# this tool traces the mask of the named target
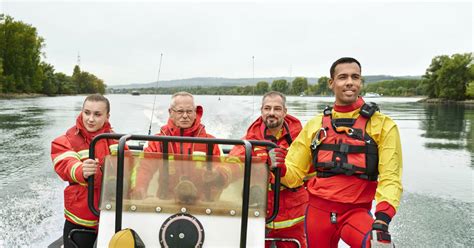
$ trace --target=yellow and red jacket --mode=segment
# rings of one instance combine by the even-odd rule
[[[378,181],[367,180],[354,176],[339,174],[328,177],[312,177],[307,185],[310,196],[339,203],[356,204],[365,204],[370,206],[375,195],[376,204],[376,216],[379,212],[386,215],[391,219],[395,214],[400,202],[402,191],[401,177],[402,173],[402,154],[398,126],[387,116],[375,111],[366,124],[365,132],[377,145],[378,161],[377,165],[378,175]],[[311,145],[323,126],[323,115],[318,115],[307,123],[291,147],[286,158],[287,171],[281,181],[292,188],[303,184],[303,180],[309,176],[315,175],[314,159],[312,154]],[[341,119],[359,119],[360,109],[364,104],[363,98],[359,98],[354,104],[347,106],[341,106],[335,105],[331,114],[332,120]],[[364,167],[360,162],[364,156],[357,159],[352,159],[349,163],[357,163]],[[318,162],[328,162],[333,158],[318,158]],[[330,139],[329,140],[335,141],[334,137]],[[333,155],[328,153],[326,155]]]
[[[89,147],[90,143],[94,137],[100,134],[113,132],[109,122],[106,122],[101,129],[93,133],[88,132],[83,125],[82,118],[81,113],[76,120],[76,125],[68,130],[64,135],[58,137],[52,142],[51,151],[51,155],[56,173],[65,181],[70,184],[65,188],[64,193],[65,218],[72,223],[91,228],[97,228],[98,218],[88,209],[88,197],[87,180],[83,178],[82,162],[89,158]],[[101,167],[103,163],[104,157],[110,154],[117,149],[117,142],[113,140],[102,139],[97,142],[95,148],[95,158],[99,159],[99,166],[94,177],[94,206],[98,208],[102,178],[102,171]]]
[[[266,225],[267,228],[272,229],[279,229],[288,228],[303,222],[307,203],[308,201],[308,194],[304,187],[299,186],[291,189],[282,185],[280,194],[278,215],[274,221]],[[248,128],[247,133],[242,139],[249,140],[264,140],[273,142],[283,148],[288,148],[301,131],[302,127],[301,122],[296,118],[288,114],[287,114],[284,120],[284,124],[279,134],[277,137],[267,134],[266,126],[263,121],[262,117],[260,117]],[[270,191],[272,182],[274,181],[274,177],[271,172],[269,175],[269,189],[267,197],[267,215],[273,212],[273,192]],[[252,152],[252,156],[257,156],[266,162],[268,155],[266,148],[256,146]],[[243,156],[245,152],[245,148],[242,146],[235,146],[228,155],[231,156]]]
[[[205,127],[201,122],[201,118],[203,114],[203,110],[202,106],[197,106],[196,111],[196,119],[191,127],[184,129],[178,128],[169,118],[167,125],[163,126],[157,136],[174,136],[191,137],[214,138],[215,137],[207,133]],[[169,173],[171,176],[167,179],[168,189],[167,196],[171,195],[171,191],[178,183],[181,177],[185,177],[195,183],[202,183],[202,174],[195,172],[196,168],[192,166],[182,166],[178,164],[170,164]],[[208,154],[207,144],[197,143],[169,142],[168,145],[168,154],[182,154],[186,157],[188,155],[192,157],[197,152],[201,154]],[[153,164],[144,162],[146,163],[141,163],[137,170],[136,177],[133,184],[135,185],[132,191],[137,190],[146,191],[153,176],[159,168]],[[149,141],[144,151],[147,152],[163,152],[163,143],[158,141]],[[218,145],[216,144],[210,154],[219,156],[221,152]],[[226,180],[231,177],[231,172],[217,168],[221,171]],[[161,177],[164,173],[161,173],[161,168],[160,166],[159,182],[164,181]]]

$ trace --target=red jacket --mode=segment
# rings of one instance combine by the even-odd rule
[[[215,138],[215,137],[207,133],[203,124],[201,124],[201,119],[203,112],[203,108],[198,105],[196,110],[197,114],[196,119],[190,128],[183,129],[179,128],[169,118],[167,125],[163,126],[157,136],[175,136],[192,137]],[[178,183],[181,178],[185,177],[196,184],[202,183],[202,173],[197,173],[196,168],[184,163],[170,163],[169,172],[170,176],[167,183],[168,191],[166,199],[170,197],[174,188]],[[157,166],[152,163],[142,162],[137,171],[136,186],[132,191],[137,190],[139,191],[144,190],[146,191],[152,178],[156,171],[160,168],[160,176],[159,181],[163,182],[161,170],[163,168]],[[186,157],[196,152],[207,153],[207,144],[193,143],[170,142],[168,145],[168,154],[182,154]],[[145,152],[156,152],[160,153],[163,151],[162,142],[153,141],[149,141],[148,145],[145,149]],[[214,155],[220,155],[220,150],[218,145],[214,145],[212,153]],[[198,189],[203,185],[196,185]]]
[[[279,211],[277,218],[271,223],[267,224],[267,228],[274,229],[288,228],[302,222],[304,219],[304,214],[308,200],[308,192],[302,187],[295,189],[288,189],[282,186],[280,194]],[[301,122],[296,118],[288,114],[287,114],[284,120],[284,126],[278,139],[264,133],[266,127],[263,121],[262,117],[260,117],[248,128],[247,133],[242,139],[249,140],[263,140],[275,142],[279,146],[283,148],[288,148],[293,140],[297,137],[302,128]],[[265,148],[255,146],[252,155],[260,157],[264,160],[268,157],[267,152]],[[273,192],[268,190],[267,203],[267,216],[273,211]],[[229,155],[238,156],[244,155],[245,151],[244,146],[235,146],[231,151]],[[269,179],[269,183],[274,182],[274,176],[270,172]]]
[[[87,180],[83,178],[82,162],[89,158],[89,145],[93,138],[99,134],[112,132],[111,125],[107,121],[101,129],[93,133],[88,132],[83,125],[82,115],[79,115],[76,120],[76,125],[68,130],[65,135],[60,136],[52,142],[51,155],[56,173],[65,181],[70,183],[64,191],[65,218],[69,221],[76,224],[91,228],[97,228],[98,218],[88,208],[87,196],[88,192],[87,185]],[[99,159],[100,164],[95,175],[94,186],[94,204],[98,209],[98,203],[100,195],[100,190],[102,178],[102,172],[101,168],[105,156],[109,155],[111,149],[116,149],[117,141],[102,139],[96,143],[95,150],[95,158]]]

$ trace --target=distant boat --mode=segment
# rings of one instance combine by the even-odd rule
[[[377,93],[373,92],[368,92],[366,93],[365,93],[364,97],[367,98],[376,98],[381,97],[381,95]]]
[[[131,92],[131,95],[137,96],[141,94],[137,91],[135,90]]]

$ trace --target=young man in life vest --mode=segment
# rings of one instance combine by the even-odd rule
[[[210,170],[203,168],[200,170],[193,165],[170,163],[168,173],[164,173],[163,168],[151,163],[142,163],[138,168],[136,177],[134,182],[135,186],[131,191],[131,197],[134,199],[142,199],[146,197],[149,184],[155,172],[160,169],[159,180],[160,184],[158,189],[157,196],[163,199],[171,198],[173,194],[177,202],[191,204],[204,197],[203,193],[198,190],[212,185],[217,187],[212,188],[212,195],[210,200],[214,200],[219,193],[218,188],[222,188],[226,184],[229,173],[221,168],[214,168]],[[162,136],[175,136],[192,137],[215,138],[212,135],[207,133],[205,127],[201,122],[201,118],[203,114],[203,110],[202,106],[196,106],[193,95],[187,92],[179,92],[172,95],[170,106],[168,110],[169,114],[168,123],[161,128],[160,132],[155,135]],[[207,154],[216,155],[222,154],[217,144],[212,147],[212,151],[208,151],[208,144],[198,143],[169,142],[168,147],[168,154],[180,154],[192,158],[201,157]],[[163,142],[149,141],[144,151],[148,153],[163,153]],[[167,185],[163,185],[164,181]]]
[[[89,210],[88,203],[88,199],[87,178],[94,175],[94,202],[97,209],[102,179],[102,173],[100,167],[102,166],[104,157],[110,154],[112,150],[116,150],[117,146],[117,141],[103,139],[98,142],[95,147],[95,160],[89,159],[89,144],[94,137],[100,134],[113,132],[109,121],[110,105],[108,99],[99,94],[94,94],[86,97],[81,112],[76,120],[76,124],[65,133],[57,138],[52,142],[51,155],[56,173],[65,181],[70,184],[64,190],[65,219],[66,217],[63,233],[63,237],[64,247],[77,247],[69,242],[68,236],[71,230],[76,229],[97,230],[98,218]],[[89,233],[77,233],[76,240],[78,247],[93,247],[97,235]]]
[[[300,121],[287,113],[286,102],[286,98],[281,92],[272,91],[267,93],[263,96],[261,110],[261,116],[251,124],[247,131],[247,134],[241,139],[250,140],[264,140],[273,142],[280,147],[274,150],[285,152],[302,129]],[[295,239],[300,243],[301,247],[307,247],[304,228],[304,217],[308,198],[308,194],[304,187],[299,186],[292,188],[282,185],[280,194],[278,215],[274,221],[266,225],[267,233],[266,238],[274,238]],[[268,157],[267,149],[260,147],[254,147],[252,155],[261,157],[266,161]],[[268,190],[267,203],[267,215],[273,213],[273,192]],[[242,146],[235,146],[231,151],[229,156],[241,156],[246,152]],[[287,241],[274,241],[277,247],[298,247],[295,242]],[[270,247],[272,242],[266,240],[266,247]],[[269,178],[269,183],[273,182],[271,174]]]
[[[361,65],[356,59],[344,57],[334,62],[331,67],[329,85],[336,97],[334,106],[325,110],[323,114],[316,116],[308,122],[291,146],[285,160],[272,160],[272,167],[280,167],[287,172],[281,179],[284,184],[293,187],[303,185],[303,178],[316,174],[308,182],[309,201],[305,223],[307,232],[308,247],[337,247],[340,238],[351,247],[373,247],[380,243],[390,246],[391,240],[388,227],[399,206],[402,190],[401,178],[402,172],[402,152],[397,124],[387,116],[380,113],[376,105],[367,103],[359,95],[362,86]],[[370,212],[374,196],[376,201],[375,221]]]

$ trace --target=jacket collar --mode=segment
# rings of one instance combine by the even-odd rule
[[[334,104],[334,110],[338,112],[343,112],[345,113],[353,111],[360,108],[365,103],[362,97],[358,97],[358,99],[353,103],[349,105],[343,105],[345,106],[339,105]]]
[[[83,124],[82,111],[76,119],[76,134],[80,134],[79,133],[85,138],[87,142],[89,142],[96,136],[103,133],[108,133],[112,131],[111,125],[110,124],[108,120],[104,123],[103,127],[95,132],[91,132],[87,131],[87,130]]]
[[[204,129],[204,125],[202,124],[201,123],[201,119],[203,114],[203,110],[202,106],[197,106],[196,109],[196,118],[192,126],[188,128],[183,129],[176,126],[170,118],[168,119],[167,124],[161,128],[161,132],[166,135],[175,136],[187,136],[192,137],[196,136]]]
[[[251,134],[246,138],[248,139],[263,140],[269,140],[265,138],[266,136],[270,136],[270,134],[265,134],[266,128],[264,121],[263,123],[263,119],[261,116],[256,120],[255,120],[247,130],[247,134]],[[292,139],[296,139],[297,133],[294,133],[291,131],[293,126],[300,123],[298,119],[289,114],[287,114],[284,119],[284,124],[289,128],[282,127],[283,129],[281,134],[280,139],[289,134]],[[288,133],[288,130],[290,130],[290,133]]]

